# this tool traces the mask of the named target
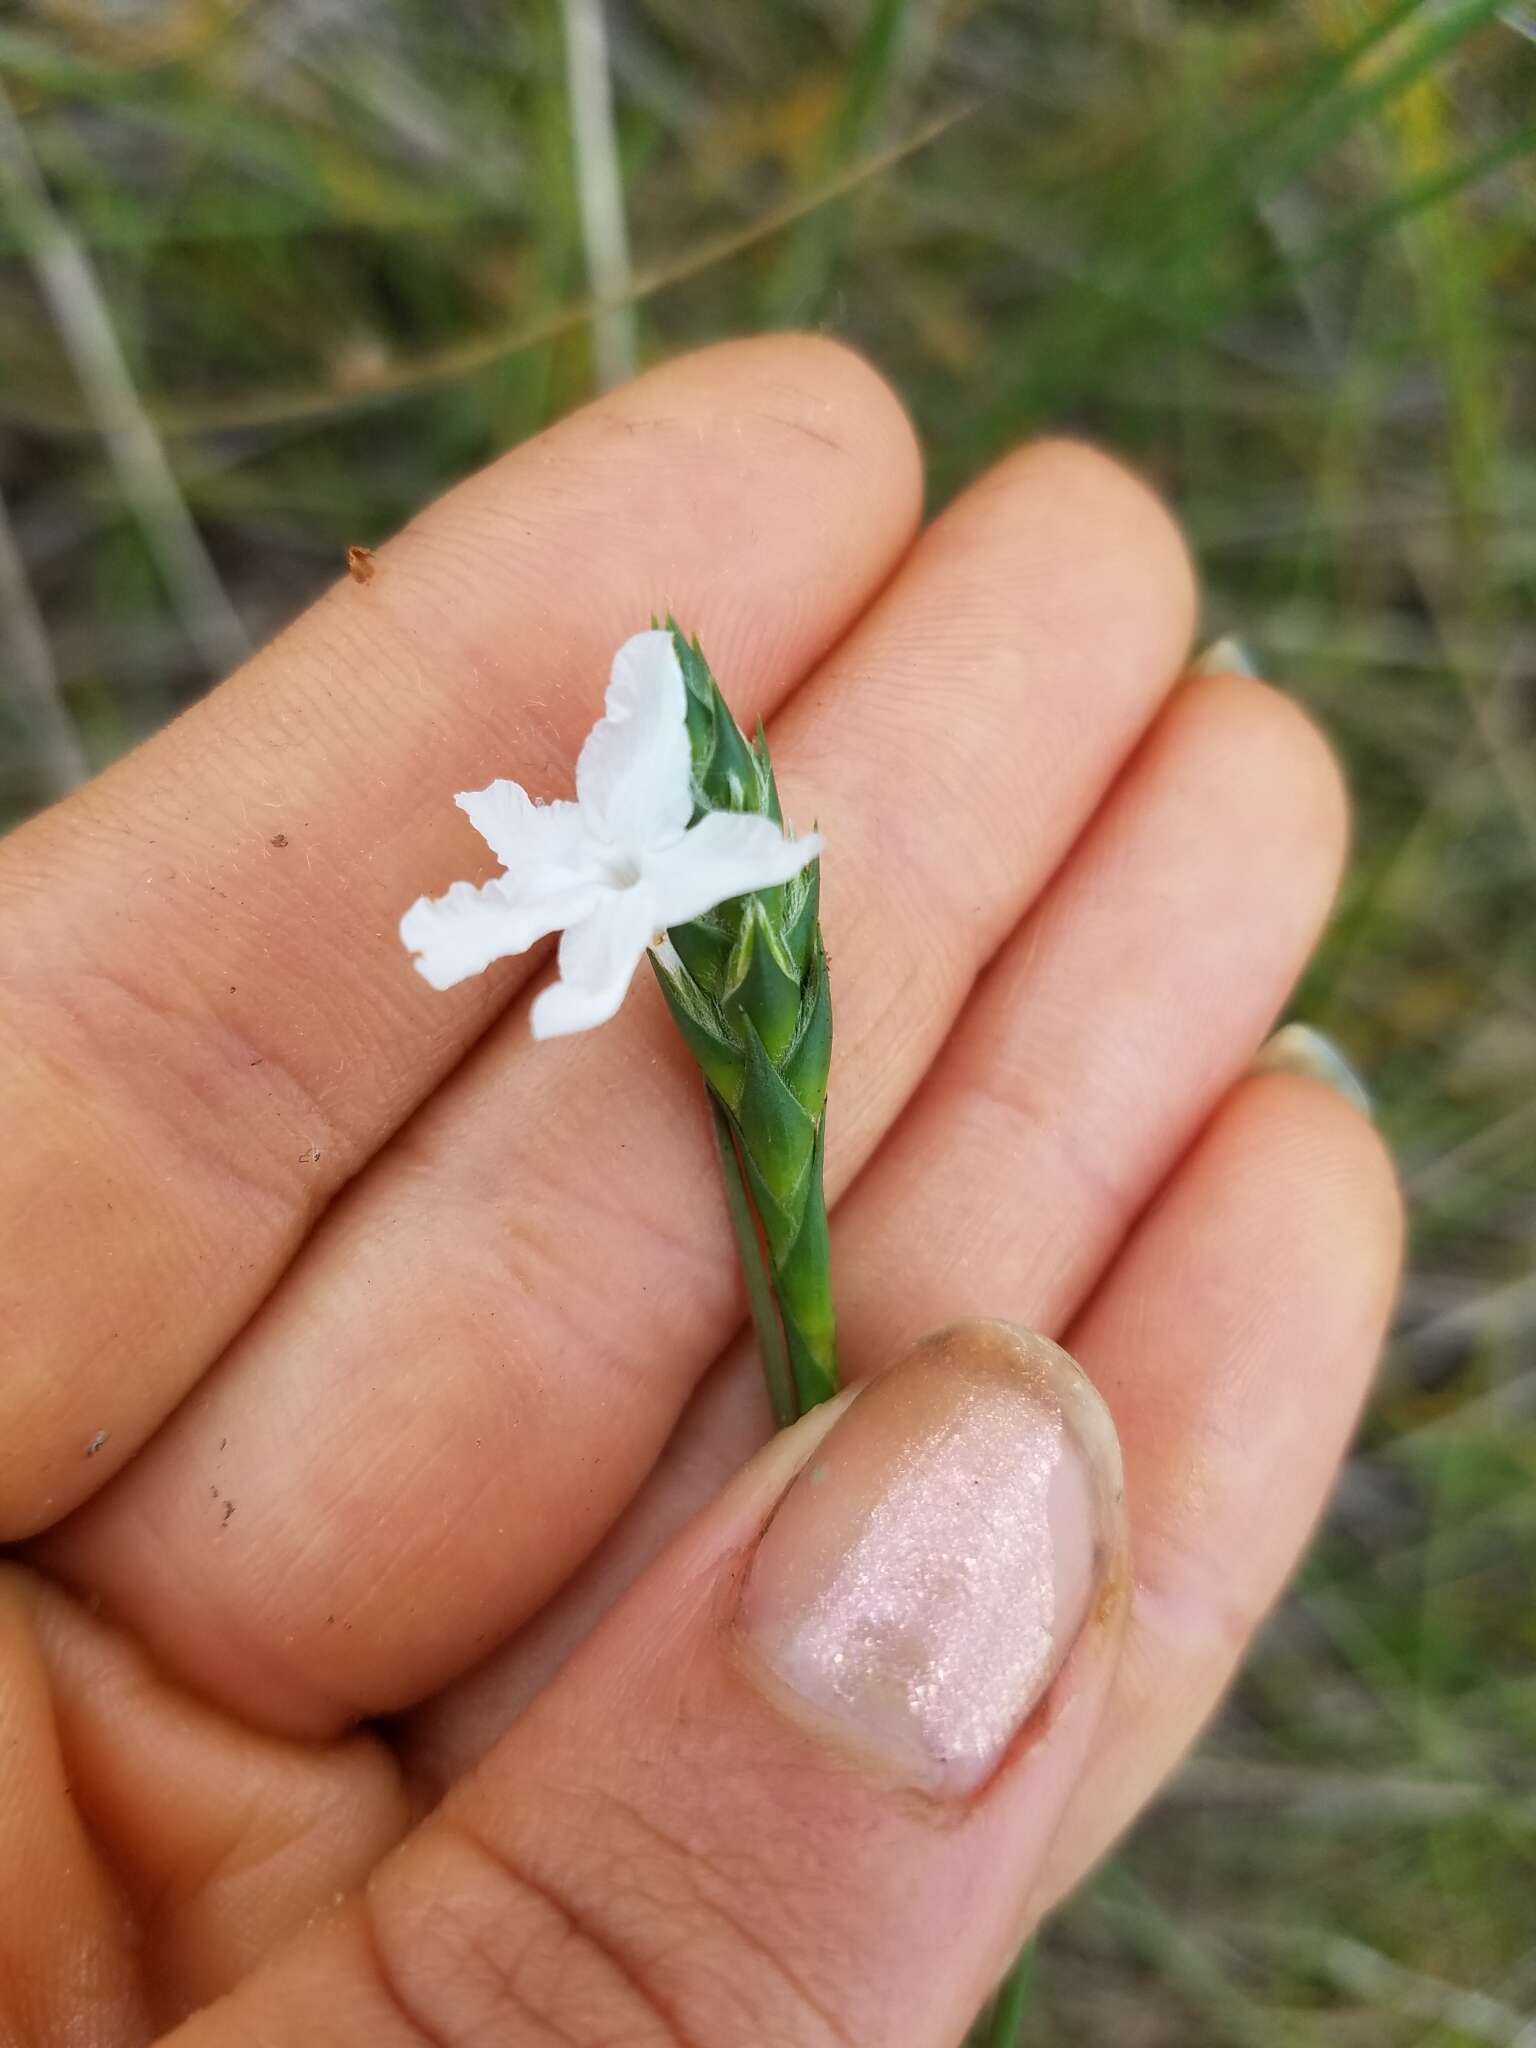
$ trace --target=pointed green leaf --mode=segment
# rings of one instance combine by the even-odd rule
[[[728,1031],[735,1037],[741,1035],[742,1020],[749,1020],[772,1062],[780,1062],[795,1039],[802,1007],[801,980],[777,944],[763,904],[756,899],[747,901],[738,942],[729,960],[721,994],[721,1007]]]
[[[702,807],[752,811],[759,809],[757,761],[719,690],[697,641],[687,642],[671,615],[668,620],[688,696],[688,720],[696,793],[702,800]]]
[[[744,1021],[744,1076],[735,1110],[749,1157],[772,1197],[791,1216],[798,1217],[802,1186],[814,1151],[816,1123],[792,1094],[768,1056],[750,1019]]]
[[[668,935],[689,973],[703,992],[718,1002],[726,986],[729,963],[739,935],[732,925],[712,914],[672,929]]]
[[[753,752],[758,774],[759,800],[756,808],[765,813],[782,826],[783,816],[764,725],[760,717],[757,726]]]
[[[829,1233],[824,1200],[819,1192],[805,1204],[796,1238],[780,1266],[780,1285],[794,1313],[794,1319],[809,1341],[817,1341],[832,1330],[831,1294],[824,1281],[828,1269]],[[818,1141],[815,1155],[819,1163],[821,1147]]]
[[[743,1056],[728,1040],[703,993],[689,978],[670,973],[653,952],[648,956],[675,1023],[708,1082],[728,1106],[738,1103],[747,1076]]]
[[[671,633],[687,691],[686,715],[692,758],[692,768],[697,794],[715,750],[718,707],[722,704],[701,653],[686,641],[669,612],[665,628]]]
[[[761,1222],[777,1287],[780,1269],[797,1236],[800,1220],[798,1212],[791,1213],[781,1206],[766,1183],[753,1155],[743,1147],[742,1158],[753,1203]]]
[[[757,772],[753,753],[717,691],[713,752],[700,782],[713,808],[747,811],[757,810]]]
[[[794,1323],[785,1322],[785,1335],[800,1413],[804,1414],[832,1397],[838,1390],[835,1360],[829,1332],[825,1333],[826,1341],[812,1345]]]
[[[836,1388],[835,1314],[830,1285],[830,1248],[822,1178],[825,1126],[819,1127],[800,1227],[777,1272],[785,1335],[803,1409],[815,1405]]]
[[[833,1026],[830,985],[825,958],[818,936],[807,985],[808,1000],[794,1045],[780,1067],[787,1086],[810,1116],[819,1118],[826,1102]]]
[[[784,887],[781,935],[786,955],[803,973],[809,965],[817,935],[820,889],[820,862],[819,857]]]
[[[681,630],[674,616],[668,612],[664,627],[672,636],[675,650],[690,699],[713,710],[716,692],[711,673],[696,640],[690,643]]]

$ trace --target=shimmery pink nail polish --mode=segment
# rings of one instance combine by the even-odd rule
[[[937,1333],[861,1394],[797,1477],[764,1534],[743,1597],[739,1624],[750,1653],[816,1717],[917,1784],[962,1795],[988,1779],[1061,1666],[1093,1603],[1107,1543],[1119,1513],[1120,1463],[1112,1423],[1090,1384],[1066,1354],[1042,1337],[999,1323],[971,1323]]]

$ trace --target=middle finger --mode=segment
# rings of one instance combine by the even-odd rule
[[[685,1398],[740,1316],[739,1298],[696,1080],[652,991],[598,1038],[532,1047],[516,1010],[338,1205],[274,1300],[138,1462],[44,1545],[48,1559],[142,1633],[169,1669],[260,1722],[304,1734],[416,1700],[460,1671],[537,1607],[591,1548],[648,1471]],[[949,509],[917,546],[894,585],[772,728],[788,808],[829,832],[824,911],[840,1015],[827,1179],[834,1196],[872,1153],[947,1035],[973,980],[1062,858],[1159,704],[1186,651],[1193,594],[1183,544],[1150,494],[1101,455],[1046,443],[1011,459]]]

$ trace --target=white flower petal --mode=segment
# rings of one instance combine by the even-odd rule
[[[686,689],[671,634],[655,630],[632,636],[616,654],[605,700],[606,714],[588,736],[577,763],[576,784],[580,807],[594,830],[635,856],[650,845],[665,843],[683,832],[692,813],[691,753],[686,724]]]
[[[536,804],[516,782],[500,778],[481,790],[459,793],[454,800],[500,862],[518,878],[526,869],[580,869],[587,855],[589,836],[578,804],[568,801]]]
[[[546,894],[536,901],[519,901],[510,894],[504,878],[498,877],[478,888],[465,881],[455,882],[440,899],[419,898],[401,918],[400,939],[413,955],[415,968],[435,989],[444,990],[480,972],[497,959],[521,953],[540,938],[589,913],[598,890],[587,880]]]
[[[531,1029],[536,1040],[565,1035],[603,1024],[617,1012],[657,925],[654,892],[643,882],[630,888],[606,893],[587,917],[566,927],[559,949],[560,979],[541,992],[531,1008]]]
[[[658,924],[665,928],[685,923],[726,901],[789,880],[819,855],[823,842],[817,833],[790,840],[770,818],[755,814],[710,811],[676,843],[647,856],[644,873],[655,889]]]
[[[401,920],[400,933],[424,979],[443,990],[556,930],[562,931],[559,979],[532,1006],[533,1035],[551,1037],[595,1026],[616,1013],[647,945],[667,926],[682,924],[719,904],[788,881],[822,850],[818,835],[791,842],[769,818],[728,812],[710,813],[689,830],[693,801],[686,684],[671,633],[655,630],[632,637],[615,656],[603,717],[588,736],[577,765],[577,802],[534,803],[520,785],[504,778],[456,799],[506,871],[479,889],[461,881],[439,899],[420,899]]]

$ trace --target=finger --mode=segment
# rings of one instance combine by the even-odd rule
[[[457,1059],[531,967],[525,962],[443,997],[407,970],[395,926],[411,898],[462,873],[474,842],[448,798],[498,772],[562,791],[618,641],[668,604],[703,635],[747,718],[770,708],[857,614],[910,538],[920,485],[911,433],[885,385],[841,347],[788,337],[725,346],[665,367],[574,417],[461,486],[380,551],[369,583],[344,582],[229,684],[96,783],[15,835],[0,852],[0,1040],[6,1144],[0,1162],[0,1234],[7,1245],[5,1373],[0,1378],[0,1537],[15,1537],[63,1513],[127,1459],[264,1296],[321,1208]]]
[[[858,1375],[949,1315],[995,1311],[1053,1334],[1063,1330],[1134,1220],[1259,1044],[1313,945],[1336,886],[1346,829],[1338,770],[1314,726],[1283,697],[1255,681],[1195,680],[1178,691],[1038,906],[998,954],[915,1101],[832,1219],[845,1368]],[[716,1491],[762,1439],[766,1423],[753,1360],[738,1350],[711,1376],[641,1499],[586,1571],[516,1640],[414,1721],[410,1754],[436,1781],[452,1781],[481,1752],[674,1529]]]
[[[812,2048],[939,2048],[956,2040],[1003,1964],[1020,1910],[1085,1752],[1113,1659],[1125,1575],[1114,1437],[1087,1382],[1054,1347],[989,1324],[946,1332],[831,1416],[814,1416],[776,1443],[658,1564],[483,1768],[374,1877],[362,1902],[175,2037],[181,2048],[221,2042],[456,2048],[490,2040]]]
[[[13,1567],[0,1571],[0,1971],[0,2039],[7,2043],[140,2042],[239,1982],[274,1947],[363,1880],[410,1822],[398,1768],[378,1738],[357,1735],[324,1749],[254,1736],[166,1684],[140,1650],[50,1586]]]
[[[49,1726],[58,1751],[70,1822],[59,1834],[73,1861],[110,1872],[111,1926],[128,1945],[132,1969],[158,2030],[238,1983],[283,1940],[364,1880],[413,1820],[394,1756],[376,1734],[356,1733],[325,1747],[255,1734],[168,1683],[138,1646],[44,1581],[31,1589],[30,1614],[35,1660],[50,1689]],[[51,1926],[65,1921],[57,1901],[29,1887],[21,1899],[21,1939],[31,1939],[28,1915]],[[80,2016],[84,1985],[54,1994],[67,2025]],[[73,1929],[86,1969],[96,1944],[87,1918],[76,1916]],[[96,2037],[104,2043],[149,2038],[144,2026]],[[7,2035],[0,2018],[0,2040],[53,2041],[51,2033]]]
[[[1126,1643],[1090,1769],[1077,1788],[1038,1895],[1041,1906],[1068,1889],[1130,1820],[1212,1714],[1245,1647],[1286,1580],[1322,1508],[1369,1384],[1395,1295],[1402,1250],[1402,1210],[1390,1158],[1357,1107],[1318,1082],[1276,1075],[1243,1083],[1142,1222],[1101,1289],[1073,1326],[1071,1342],[1114,1412],[1124,1442],[1136,1572]]]
[[[111,1873],[95,1855],[85,1824],[74,1804],[45,1665],[34,1638],[35,1583],[15,1568],[0,1567],[0,1839],[6,1846],[0,1861],[0,2040],[45,2044],[67,2039],[58,2021],[80,2038],[105,2041],[146,2039],[150,2020],[141,1998],[131,1925]]]
[[[129,1477],[48,1546],[55,1564],[103,1595],[188,1678],[289,1730],[329,1728],[350,1714],[406,1705],[448,1680],[541,1603],[598,1538],[650,1468],[688,1392],[741,1317],[735,1266],[700,1089],[653,990],[596,1038],[531,1047],[517,1015],[488,1040],[334,1216],[283,1294]],[[1069,847],[1164,695],[1187,646],[1192,591],[1182,542],[1146,489],[1100,455],[1055,443],[1024,452],[949,509],[911,553],[896,581],[773,728],[785,804],[828,831],[825,917],[839,1017],[828,1175],[834,1197],[870,1155],[950,1030],[976,974]],[[209,1486],[238,1505],[226,1524]]]
[[[841,1235],[850,1369],[860,1373],[945,1315],[998,1312],[1032,1327],[1059,1333],[1117,1251],[1125,1232],[1260,1045],[1316,944],[1337,890],[1347,839],[1347,805],[1337,764],[1317,728],[1289,699],[1253,679],[1193,680],[1179,692],[1055,887],[999,958],[920,1099],[851,1202]],[[911,1258],[912,1221],[904,1190],[923,1189],[922,1256]]]

